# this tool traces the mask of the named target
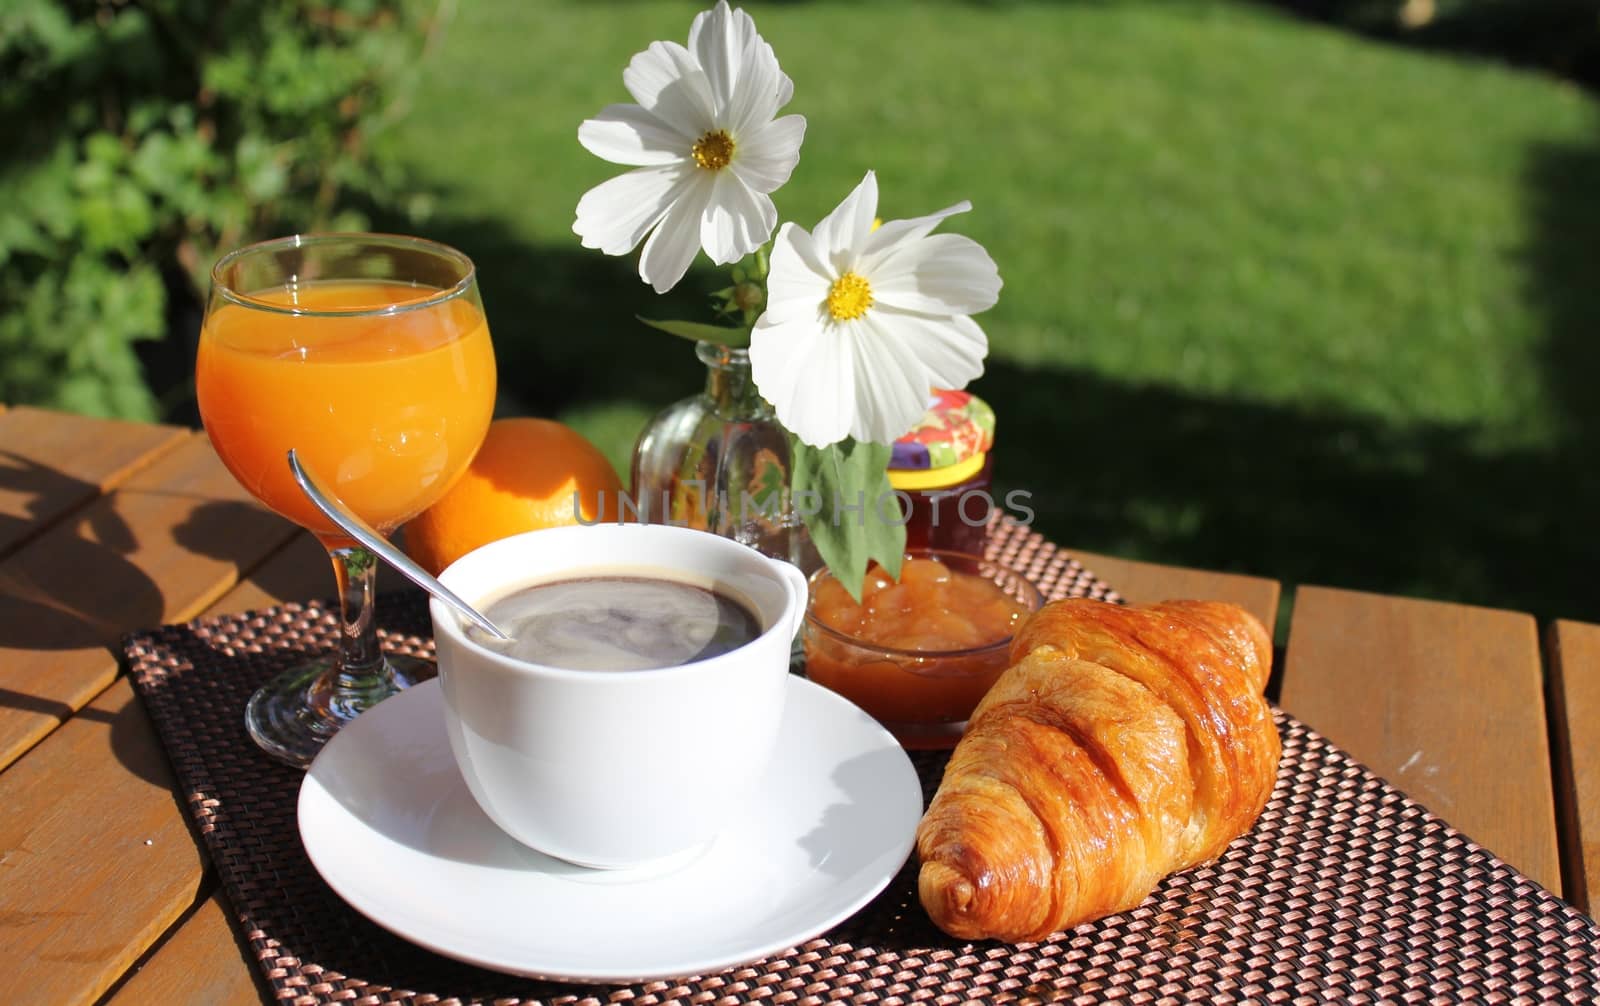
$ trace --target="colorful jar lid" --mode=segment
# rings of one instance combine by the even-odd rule
[[[911,471],[943,468],[965,462],[987,452],[994,445],[995,413],[983,400],[966,391],[935,389],[929,408],[920,423],[894,442],[888,467],[892,471]]]

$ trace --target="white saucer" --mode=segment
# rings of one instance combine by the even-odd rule
[[[298,804],[300,834],[312,863],[337,894],[372,921],[421,946],[470,963],[523,976],[583,982],[627,982],[710,973],[758,959],[808,940],[850,916],[886,886],[909,855],[922,807],[919,779],[904,751],[889,733],[854,705],[816,684],[791,676],[777,754],[749,807],[707,807],[727,820],[726,828],[708,847],[643,870],[597,871],[572,866],[524,847],[492,825],[469,794],[447,746],[438,681],[419,684],[381,703],[342,729],[314,760],[302,784]]]

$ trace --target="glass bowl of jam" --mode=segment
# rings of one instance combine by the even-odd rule
[[[907,552],[898,583],[875,564],[868,569],[860,602],[855,601],[825,567],[813,575],[803,639],[807,677],[852,700],[893,732],[907,748],[949,747],[959,738],[974,707],[1009,664],[1009,647],[1017,627],[1043,603],[1039,590],[1020,572],[989,560],[959,552],[917,548]]]

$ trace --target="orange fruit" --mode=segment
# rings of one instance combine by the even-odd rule
[[[412,558],[435,575],[459,557],[488,542],[529,530],[580,523],[614,519],[622,486],[613,466],[590,441],[569,427],[551,420],[528,418],[494,420],[471,466],[439,501],[404,526],[405,549]],[[573,493],[579,497],[576,513]]]

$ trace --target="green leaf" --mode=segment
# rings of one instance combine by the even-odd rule
[[[686,321],[659,321],[639,317],[638,320],[651,327],[670,334],[694,341],[704,341],[734,348],[746,348],[749,344],[749,329],[733,328]]]
[[[126,159],[126,152],[119,140],[110,133],[100,132],[88,137],[84,144],[84,156],[87,161],[105,166],[107,174],[119,168]]]
[[[906,541],[905,525],[898,521],[900,510],[886,475],[891,446],[845,440],[824,448],[815,448],[793,439],[794,468],[792,477],[794,505],[800,510],[823,562],[859,603],[868,561],[876,560],[892,578],[898,579]],[[892,520],[884,519],[887,510]]]
[[[280,197],[288,187],[290,179],[285,160],[273,146],[260,135],[247,135],[240,140],[235,153],[235,161],[238,175],[247,196],[256,204],[268,203]]]

